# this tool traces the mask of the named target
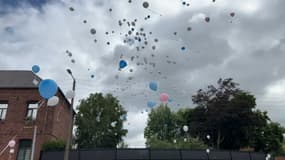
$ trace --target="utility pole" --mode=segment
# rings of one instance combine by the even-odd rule
[[[68,126],[68,130],[66,142],[64,156],[64,160],[69,160],[69,154],[72,137],[73,129],[73,112],[74,96],[71,100],[70,113],[70,118]],[[73,85],[72,90],[75,94],[75,92],[76,81],[73,75],[71,70],[69,69],[67,69],[68,74],[72,77],[73,81]]]
[[[33,141],[31,155],[31,160],[34,160],[34,155],[36,142],[37,130],[37,125],[35,125],[34,128]]]

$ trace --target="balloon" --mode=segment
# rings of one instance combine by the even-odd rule
[[[184,138],[184,142],[188,141],[187,140],[187,138]]]
[[[149,108],[153,108],[156,104],[156,102],[150,101],[149,102],[148,100],[147,105]]]
[[[39,90],[40,94],[43,98],[48,99],[55,95],[56,94],[58,90],[58,86],[57,86],[56,82],[50,79],[45,79],[47,80],[42,80],[39,85]]]
[[[33,83],[36,87],[39,83],[40,82],[36,79],[33,79]]]
[[[209,139],[210,139],[210,135],[207,135],[206,138]]]
[[[167,102],[169,98],[169,95],[165,93],[161,93],[163,94],[160,94],[160,101],[163,102]]]
[[[189,129],[187,125],[184,125],[183,128],[184,132],[187,132]]]
[[[209,155],[210,152],[210,149],[206,149],[206,151]]]
[[[111,123],[111,126],[114,127],[116,126],[117,121],[115,121]]]
[[[173,141],[175,144],[177,142],[175,138]]]
[[[96,30],[93,28],[91,28],[90,31],[90,33],[94,35],[95,33],[96,35]]]
[[[145,1],[144,3],[143,1],[143,6],[144,8],[148,8],[149,7],[149,3]]]
[[[210,22],[210,17],[206,17],[205,20],[206,22]]]
[[[34,73],[38,73],[40,71],[40,67],[38,65],[34,65],[32,66],[32,70]]]
[[[70,90],[66,92],[66,98],[71,99],[75,97],[75,92],[71,90]]]
[[[12,148],[15,147],[16,143],[15,140],[11,140],[8,142],[8,146]]]
[[[122,69],[126,67],[127,66],[127,62],[125,60],[121,60],[119,63],[119,68]]]
[[[9,153],[12,154],[14,154],[15,150],[13,149],[14,148],[10,149]]]
[[[168,102],[172,102],[174,100],[171,98],[169,98]]]
[[[158,87],[157,83],[153,81],[152,80],[149,84],[149,88],[154,91],[157,91]]]
[[[49,106],[56,106],[59,102],[59,98],[56,96],[52,96],[54,97],[49,98],[47,104]]]
[[[234,11],[233,13],[232,11],[230,14],[231,17],[234,17],[235,15]]]

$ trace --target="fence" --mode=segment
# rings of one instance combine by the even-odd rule
[[[70,160],[265,160],[265,154],[261,153],[247,152],[225,151],[211,151],[207,154],[206,150],[201,150],[169,149],[92,149],[88,150],[74,150],[70,152]],[[47,152],[41,152],[41,156],[40,160],[62,160],[64,156],[64,151],[49,151]]]

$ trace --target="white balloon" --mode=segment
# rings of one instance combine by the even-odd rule
[[[177,142],[175,138],[173,141],[175,144]]]
[[[16,151],[13,149],[14,148],[10,149],[9,153],[10,151],[10,154],[12,154]]]
[[[117,121],[115,121],[111,123],[111,126],[114,127],[116,126]]]
[[[187,125],[184,125],[183,128],[183,129],[186,133],[189,129]]]
[[[8,146],[12,148],[15,147],[16,143],[15,140],[11,140],[8,142]]]
[[[207,135],[206,138],[209,139],[210,139],[210,135]]]
[[[187,140],[187,138],[184,138],[184,142],[188,141]]]
[[[210,152],[210,149],[206,149],[206,151],[209,155]]]
[[[37,79],[33,79],[33,84],[36,86],[38,86],[39,82]]]
[[[70,90],[66,92],[66,97],[69,99],[71,99],[75,97],[75,92],[71,90]]]
[[[48,100],[47,105],[50,106],[56,106],[59,102],[59,98],[56,96],[54,96],[49,99]]]

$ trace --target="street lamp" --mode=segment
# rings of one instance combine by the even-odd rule
[[[68,126],[68,130],[66,143],[65,148],[64,156],[64,160],[69,160],[69,153],[72,136],[73,128],[73,112],[74,96],[71,100],[70,113],[70,120]],[[73,85],[72,90],[75,94],[75,92],[76,81],[73,75],[71,70],[70,69],[66,69],[67,73],[71,76],[73,80]]]

